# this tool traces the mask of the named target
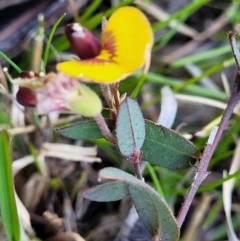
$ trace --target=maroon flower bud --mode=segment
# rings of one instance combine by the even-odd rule
[[[96,56],[100,53],[101,47],[98,41],[89,30],[77,23],[74,23],[66,25],[65,29],[65,33],[68,40],[75,53],[76,53],[81,60],[88,59],[92,58]]]
[[[36,94],[35,96],[35,91],[30,88],[22,86],[19,86],[19,89],[16,95],[16,99],[18,102],[20,104],[24,106],[31,107],[35,107],[37,103]],[[23,83],[27,82],[28,81],[33,81],[33,79],[38,78],[40,79],[41,78],[39,74],[35,73],[32,71],[22,71],[20,74],[18,79]],[[30,84],[29,84],[30,86],[32,85]]]
[[[31,89],[24,87],[19,87],[19,89],[16,95],[16,100],[17,98],[18,103],[24,106],[31,107],[35,107],[37,103],[36,96],[35,97],[35,92]]]

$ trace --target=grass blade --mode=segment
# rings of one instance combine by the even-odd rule
[[[48,39],[46,47],[44,53],[43,59],[44,65],[45,70],[46,68],[47,62],[49,54],[50,46],[55,32],[57,27],[65,16],[66,16],[66,13],[62,14],[58,20],[57,20],[53,26]]]
[[[13,183],[12,173],[11,166],[11,158],[9,144],[9,138],[6,130],[2,130],[0,133],[0,195],[0,205],[2,217],[3,222],[8,239],[12,241],[21,241],[21,229],[16,206],[14,194]]]

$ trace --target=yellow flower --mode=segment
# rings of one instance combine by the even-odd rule
[[[103,30],[101,38],[102,44],[100,54],[93,58],[80,61],[75,60],[63,62],[57,65],[57,70],[73,77],[77,77],[80,81],[90,81],[109,84],[110,83],[119,82],[137,70],[142,67],[148,68],[151,54],[151,49],[153,42],[153,35],[150,23],[144,14],[136,8],[128,6],[126,7],[121,7],[113,13]]]

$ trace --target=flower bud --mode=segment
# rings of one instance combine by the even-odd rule
[[[27,88],[29,84],[30,86],[32,85],[27,82],[29,81],[33,81],[33,79],[38,78],[40,78],[40,75],[31,71],[22,71],[20,74],[18,79],[17,80],[19,83],[19,89],[16,95],[16,99],[18,103],[24,106],[31,107],[35,107],[37,103],[35,92],[35,91],[30,88]],[[24,87],[25,84],[23,83],[26,83],[26,87]]]
[[[66,25],[65,29],[65,33],[68,40],[75,53],[76,53],[81,60],[89,59],[94,57],[98,55],[100,53],[101,47],[98,41],[89,30],[77,23],[74,23]]]
[[[77,96],[73,96],[72,98],[68,100],[68,109],[69,109],[73,112],[81,115],[87,117],[93,117],[101,113],[102,109],[102,104],[101,100],[97,94],[87,86],[83,84],[79,83],[78,84],[78,91],[79,95]]]
[[[24,87],[19,87],[19,89],[16,95],[16,99],[18,103],[24,106],[31,107],[35,107],[37,103],[36,96],[35,97],[35,92],[31,89]]]

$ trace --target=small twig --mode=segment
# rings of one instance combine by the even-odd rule
[[[214,152],[220,139],[225,128],[232,114],[235,107],[240,99],[240,71],[238,71],[235,80],[231,96],[224,112],[218,128],[213,130],[209,138],[198,167],[194,177],[193,182],[186,196],[178,215],[177,220],[179,227],[181,227],[183,223],[197,191],[199,187],[204,180],[207,176],[209,174],[207,170],[209,163]],[[236,46],[235,36],[232,32],[228,34],[233,53],[235,57],[236,63],[239,69],[239,59],[240,54],[238,49]]]
[[[182,224],[185,219],[186,216],[197,190],[203,181],[207,176],[208,174],[207,169],[212,156],[219,141],[230,117],[231,117],[233,110],[237,104],[240,99],[240,94],[238,91],[238,86],[240,83],[240,73],[238,72],[236,77],[235,84],[235,85],[233,89],[232,95],[225,110],[218,128],[216,134],[217,135],[212,136],[212,132],[209,138],[208,142],[204,150],[199,166],[197,170],[192,184],[188,193],[185,198],[184,203],[183,203],[177,218],[178,225],[181,227]],[[213,130],[213,133],[215,133],[215,130]]]
[[[234,54],[234,57],[238,68],[238,72],[240,69],[240,53],[238,48],[237,45],[235,37],[235,34],[233,32],[229,32],[228,35],[229,39],[233,54]]]
[[[199,187],[203,181],[208,175],[209,174],[207,171],[208,164],[210,160],[210,154],[212,147],[212,139],[214,139],[216,135],[216,126],[212,131],[209,138],[208,142],[205,148],[201,159],[200,164],[196,172],[192,183],[188,193],[187,194],[177,217],[177,221],[180,228],[184,221],[188,211],[191,205],[195,195]]]
[[[107,125],[102,115],[100,114],[98,114],[98,115],[94,117],[94,119],[98,125],[104,137],[110,142],[115,145],[116,143],[116,139],[112,134]]]

